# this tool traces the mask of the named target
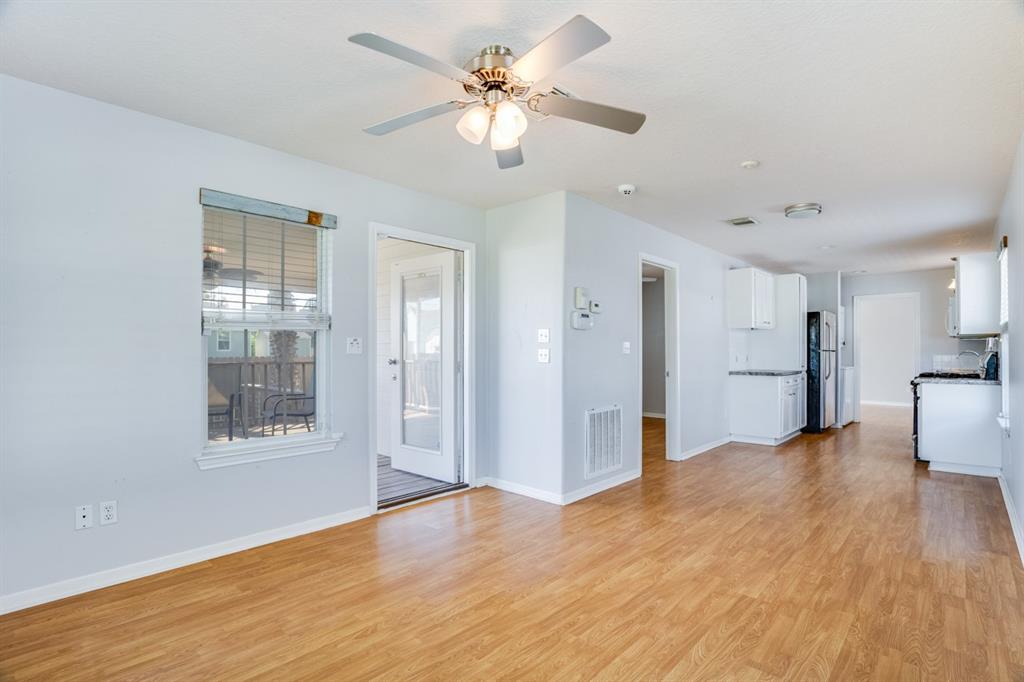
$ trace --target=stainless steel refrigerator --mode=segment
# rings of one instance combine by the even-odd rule
[[[807,426],[803,429],[805,432],[818,433],[832,426],[836,420],[836,386],[838,378],[837,353],[838,333],[836,315],[828,311],[808,312],[807,337],[808,356],[807,361],[808,372],[807,385]]]

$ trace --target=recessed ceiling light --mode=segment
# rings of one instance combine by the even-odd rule
[[[746,160],[740,163],[740,167],[744,169],[757,169],[760,165],[760,161],[751,159],[753,160]]]
[[[787,218],[801,219],[813,217],[818,215],[822,212],[822,208],[821,204],[813,202],[804,202],[789,205],[785,207],[785,214]]]
[[[818,248],[821,250],[826,251],[834,249],[836,247],[833,245],[822,245]]]
[[[857,275],[861,274],[865,274],[869,271],[861,269],[863,270],[855,270],[850,272],[849,274]]]

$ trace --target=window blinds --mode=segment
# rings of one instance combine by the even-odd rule
[[[212,322],[249,321],[283,322],[303,320],[313,324],[324,318],[320,313],[326,308],[318,297],[321,256],[319,229],[289,222],[208,207],[204,209],[203,250],[203,314]]]

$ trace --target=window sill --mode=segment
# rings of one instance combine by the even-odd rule
[[[333,451],[338,442],[343,438],[344,434],[314,434],[289,437],[283,437],[272,443],[261,442],[257,443],[240,442],[204,448],[201,454],[193,459],[200,470],[206,470],[253,463],[277,459],[329,452]]]

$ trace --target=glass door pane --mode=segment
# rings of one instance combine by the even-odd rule
[[[402,436],[404,445],[432,451],[440,451],[441,414],[441,352],[442,348],[441,274],[424,272],[402,277],[402,304],[401,308],[403,341]]]

